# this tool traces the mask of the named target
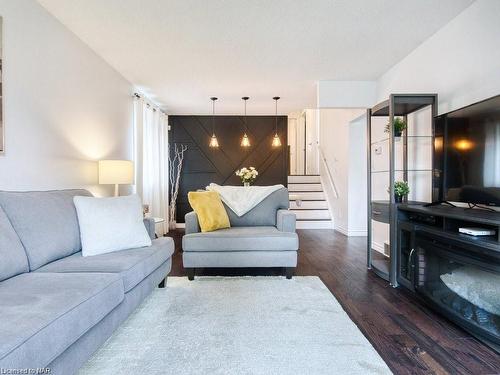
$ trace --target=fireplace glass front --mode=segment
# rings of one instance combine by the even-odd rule
[[[417,292],[443,314],[472,333],[489,342],[496,348],[500,345],[500,261],[495,255],[476,252],[468,248],[429,238],[418,236],[416,249],[417,253]]]

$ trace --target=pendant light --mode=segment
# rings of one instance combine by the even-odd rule
[[[278,134],[278,126],[277,121],[278,123],[277,106],[278,100],[281,98],[277,96],[272,98],[275,100],[275,134],[272,141],[272,147],[281,147],[282,144]]]
[[[212,135],[209,143],[209,147],[214,148],[218,148],[219,146],[218,140],[215,134],[215,101],[219,98],[215,97],[211,97],[210,99],[212,100]]]
[[[244,102],[244,111],[245,115],[244,120],[245,129],[244,134],[241,140],[241,147],[243,147],[247,148],[251,146],[249,138],[247,134],[247,99],[248,101],[249,97],[242,97],[242,99]]]

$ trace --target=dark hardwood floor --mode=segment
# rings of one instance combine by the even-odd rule
[[[353,237],[349,238],[331,230],[299,230],[300,246],[299,260],[296,275],[319,276],[359,328],[369,340],[395,374],[500,374],[500,355],[481,343],[461,329],[435,313],[419,302],[408,292],[400,288],[396,289],[391,287],[384,281],[366,269],[366,237]],[[197,269],[197,275],[278,275],[283,273],[281,269]],[[183,233],[180,229],[172,234],[176,243],[176,251],[173,258],[172,276],[181,276],[186,275],[182,266],[181,239]]]

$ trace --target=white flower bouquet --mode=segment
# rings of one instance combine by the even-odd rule
[[[244,167],[234,173],[241,179],[241,180],[244,185],[247,186],[254,182],[258,175],[258,171],[253,167],[249,167],[249,168]]]

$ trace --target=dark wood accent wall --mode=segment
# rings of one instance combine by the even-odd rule
[[[219,148],[213,149],[208,146],[212,131],[212,116],[169,116],[169,124],[171,128],[169,136],[169,143],[171,147],[174,143],[187,145],[188,149],[185,155],[177,204],[177,222],[184,222],[184,215],[191,210],[187,197],[187,192],[203,189],[212,182],[222,185],[242,185],[239,177],[235,176],[235,171],[243,167],[255,167],[260,174],[254,185],[287,184],[288,164],[287,139],[287,116],[278,116],[278,131],[282,144],[280,148],[273,148],[271,144],[275,129],[275,116],[247,116],[248,135],[252,146],[248,148],[241,147],[240,143],[244,130],[244,116],[216,116],[215,129],[219,144]]]

